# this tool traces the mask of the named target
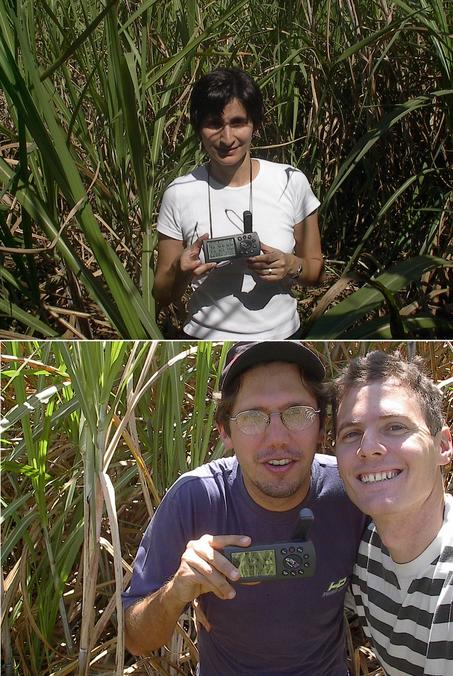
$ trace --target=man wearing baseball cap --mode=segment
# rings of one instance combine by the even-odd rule
[[[135,654],[145,654],[167,643],[183,610],[195,600],[204,622],[199,631],[199,676],[303,676],[347,676],[342,609],[365,519],[346,497],[333,457],[315,453],[321,441],[329,394],[324,382],[325,369],[317,353],[297,341],[253,343],[238,343],[229,350],[221,377],[218,407],[216,417],[218,429],[226,449],[234,449],[234,455],[202,466],[180,477],[167,493],[147,529],[137,553],[130,587],[124,594],[127,648]],[[272,580],[242,585],[239,572],[222,553],[225,546],[245,547],[292,540],[301,507],[312,510],[315,519],[309,536],[315,548],[317,564],[312,578]]]

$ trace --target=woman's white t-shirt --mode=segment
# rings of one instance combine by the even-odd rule
[[[210,176],[208,185],[207,165],[199,166],[192,172],[173,181],[165,191],[156,227],[160,233],[183,242],[185,246],[191,245],[204,233],[217,237],[243,233],[243,211],[251,209],[253,216],[253,231],[257,232],[261,242],[286,253],[294,252],[294,226],[318,208],[320,203],[313,193],[305,175],[292,166],[259,160],[259,171],[252,183],[252,202],[250,206],[250,185],[235,187],[223,186]],[[192,282],[193,291],[188,304],[184,332],[197,339],[209,339],[262,340],[285,339],[297,331],[300,325],[296,300],[290,294],[290,279],[274,282],[263,281],[247,267],[246,259],[237,259],[219,265],[201,278]],[[212,234],[210,228],[208,188],[210,192],[212,222]]]

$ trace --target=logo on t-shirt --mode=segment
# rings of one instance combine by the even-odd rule
[[[338,592],[347,584],[348,578],[349,577],[344,577],[336,581],[332,581],[329,586],[327,590],[323,593],[323,597],[329,596]]]

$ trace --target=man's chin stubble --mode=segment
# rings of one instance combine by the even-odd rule
[[[294,496],[300,488],[300,483],[293,482],[289,484],[285,483],[279,484],[271,484],[258,482],[254,482],[254,485],[260,492],[269,497],[276,498],[288,498]]]

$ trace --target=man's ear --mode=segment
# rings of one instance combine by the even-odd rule
[[[440,436],[439,459],[439,465],[448,465],[453,459],[453,446],[451,433],[449,427],[445,424],[440,432],[439,431]]]
[[[221,423],[217,423],[217,427],[219,434],[220,437],[226,450],[230,450],[233,449],[233,444],[231,438],[227,432],[226,432],[225,428]]]

